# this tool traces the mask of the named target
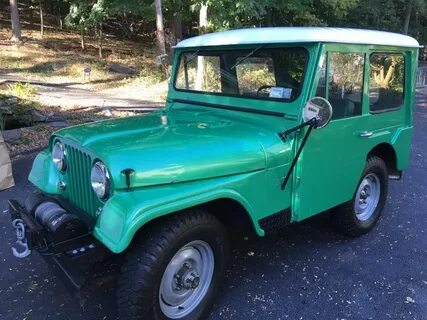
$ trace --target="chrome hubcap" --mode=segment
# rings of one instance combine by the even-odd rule
[[[366,221],[370,219],[374,213],[376,209],[380,199],[381,189],[380,180],[378,176],[374,173],[370,173],[363,179],[358,188],[354,205],[356,216],[360,221]]]
[[[198,306],[205,296],[209,288],[212,281],[214,270],[214,256],[213,251],[209,244],[201,240],[197,240],[189,243],[180,249],[175,255],[167,266],[162,278],[159,291],[159,295],[160,307],[165,316],[174,319],[180,319],[188,315]]]

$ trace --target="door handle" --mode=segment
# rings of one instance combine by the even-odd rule
[[[360,137],[369,137],[373,135],[373,132],[371,131],[363,131],[359,133]]]

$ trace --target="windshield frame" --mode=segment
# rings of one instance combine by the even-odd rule
[[[300,97],[304,95],[304,90],[308,88],[306,84],[308,77],[308,70],[311,60],[311,51],[301,43],[295,43],[291,44],[256,44],[248,46],[236,46],[232,45],[228,46],[208,47],[195,47],[183,48],[177,53],[172,81],[171,82],[171,86],[175,91],[190,94],[196,94],[217,96],[227,98],[238,98],[243,99],[267,101],[283,103],[293,103],[299,99]],[[249,53],[255,52],[256,53],[263,50],[281,50],[279,49],[288,50],[301,50],[305,55],[305,63],[302,75],[301,84],[299,89],[298,95],[291,99],[279,98],[274,98],[266,96],[253,96],[237,94],[219,92],[203,91],[179,88],[177,86],[177,80],[180,68],[182,63],[185,63],[182,57],[184,54],[188,54],[204,52],[245,51]]]

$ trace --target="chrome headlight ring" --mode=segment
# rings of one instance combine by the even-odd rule
[[[66,170],[67,169],[66,152],[62,143],[58,141],[54,144],[54,145],[52,149],[52,159],[54,164],[57,169],[57,170],[62,172]]]
[[[104,200],[108,198],[110,191],[110,179],[108,171],[106,167],[102,162],[98,160],[94,164],[91,171],[91,185],[93,190],[99,199]]]

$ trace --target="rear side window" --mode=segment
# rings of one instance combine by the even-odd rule
[[[370,80],[369,99],[371,112],[380,112],[399,108],[403,104],[404,98],[404,84],[405,62],[403,55],[399,54],[375,54],[370,55]]]

